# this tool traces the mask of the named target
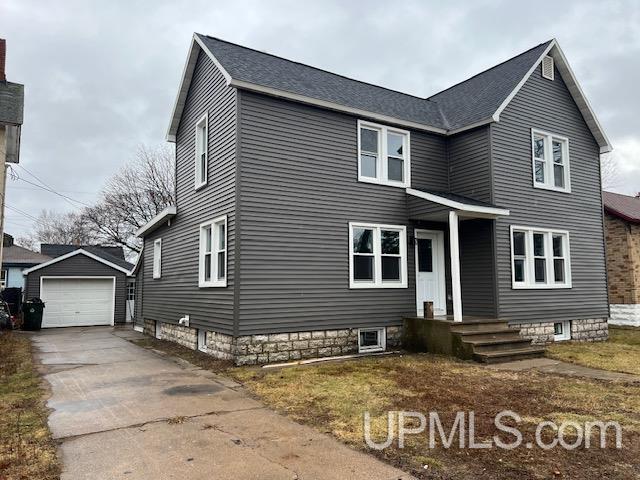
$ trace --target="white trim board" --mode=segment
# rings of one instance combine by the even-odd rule
[[[447,136],[453,135],[488,123],[499,122],[501,114],[524,85],[531,75],[540,65],[544,57],[550,54],[554,59],[554,63],[582,114],[589,128],[600,146],[600,153],[605,153],[612,150],[611,144],[595,114],[556,39],[553,39],[515,88],[492,115],[473,124],[454,129],[444,129],[421,123],[404,120],[391,116],[351,107],[282,90],[232,78],[213,54],[206,46],[197,33],[194,33],[179,88],[166,137],[168,141],[175,142],[178,125],[183,111],[198,55],[201,50],[205,52],[224,77],[228,86],[260,93],[350,114],[375,121],[437,133]]]
[[[78,249],[61,256],[60,256],[48,261],[25,270],[23,270],[23,275],[27,275],[35,271],[65,260],[74,256],[81,254],[128,275],[130,274],[130,270],[110,262],[90,252],[83,249]]]
[[[177,214],[177,210],[176,206],[169,206],[162,211],[154,217],[142,227],[138,229],[135,233],[135,237],[143,237],[145,233],[149,233],[152,231],[165,221],[168,221],[172,218]]]
[[[435,203],[463,212],[499,216],[509,216],[510,210],[497,207],[493,207],[479,206],[463,203],[433,194],[410,188],[406,188],[406,193],[413,196]]]

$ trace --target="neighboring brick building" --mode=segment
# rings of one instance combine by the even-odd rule
[[[605,216],[607,263],[611,324],[633,325],[640,326],[640,197],[635,197],[608,192],[603,192]]]

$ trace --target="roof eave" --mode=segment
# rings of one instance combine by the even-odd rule
[[[112,268],[129,275],[131,269],[127,269],[109,261],[84,249],[77,249],[65,254],[27,269],[23,271],[23,275],[27,275],[32,272],[47,267],[51,265],[65,260],[76,255],[82,254],[94,260],[104,264]]]
[[[146,224],[140,228],[135,232],[135,236],[139,238],[144,236],[146,234],[150,233],[157,228],[163,223],[173,218],[177,214],[177,210],[175,206],[169,206],[162,211],[154,217]]]
[[[639,224],[640,224],[640,218],[632,217],[625,214],[616,209],[609,206],[608,207],[605,203],[604,208],[605,212],[622,219],[630,223]]]
[[[405,190],[408,195],[414,196],[425,200],[431,202],[439,204],[457,211],[469,214],[475,214],[493,216],[510,216],[510,210],[498,207],[493,207],[474,205],[453,200],[431,193],[425,192],[411,188],[406,188]]]

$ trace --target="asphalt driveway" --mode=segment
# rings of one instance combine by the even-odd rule
[[[408,479],[408,475],[369,456],[352,450],[332,439],[275,413],[247,395],[238,383],[192,366],[180,364],[130,343],[123,337],[138,336],[136,332],[105,327],[46,330],[32,336],[52,392],[48,404],[52,410],[49,423],[55,439],[59,440],[65,480],[166,479],[341,479]]]

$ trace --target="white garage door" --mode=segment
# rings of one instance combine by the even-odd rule
[[[114,278],[50,278],[42,277],[41,297],[45,304],[42,327],[84,326],[97,325],[111,325],[114,317]]]

